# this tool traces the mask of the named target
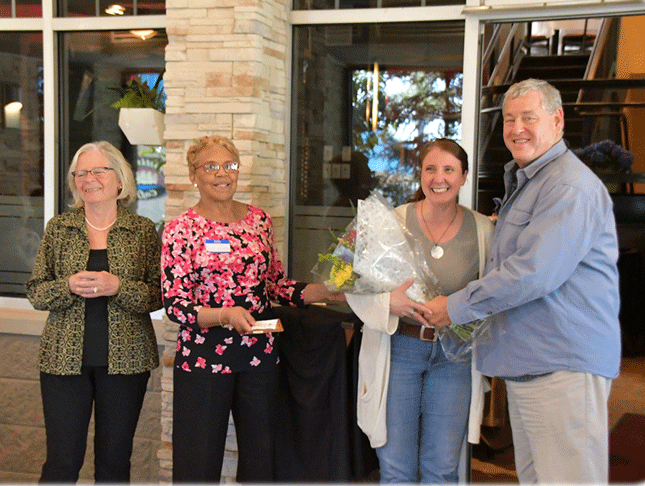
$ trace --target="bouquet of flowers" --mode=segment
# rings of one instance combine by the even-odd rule
[[[363,294],[390,292],[407,281],[416,277],[414,257],[406,231],[394,212],[390,204],[379,193],[372,193],[367,199],[358,201],[357,215],[340,237],[335,237],[336,241],[325,254],[319,254],[318,261],[312,272],[320,277],[329,290]],[[424,296],[414,284],[408,294],[415,295],[418,301]]]
[[[406,291],[407,296],[415,302],[424,303],[443,293],[438,281],[425,258],[422,242],[416,241],[408,231],[403,221],[400,221],[391,205],[378,193],[373,192],[364,200],[359,200],[357,214],[340,237],[335,237],[336,241],[326,254],[319,254],[319,261],[312,271],[321,279],[330,290],[362,294],[383,293],[392,291],[413,278],[414,282]],[[453,361],[461,361],[467,358],[472,348],[473,339],[480,330],[480,321],[463,325],[453,325],[438,330],[444,353]]]
[[[318,259],[318,263],[312,272],[319,275],[324,274],[329,276],[324,282],[328,289],[335,291],[351,291],[358,276],[353,270],[353,265],[356,235],[355,227],[355,221],[352,221],[345,231],[340,237],[336,237],[332,231],[333,238],[337,240],[331,247],[327,254],[319,254]]]
[[[445,355],[453,362],[460,362],[465,360],[471,356],[472,352],[472,346],[476,338],[480,342],[490,336],[489,329],[489,319],[482,319],[459,325],[451,323],[449,326],[436,329]],[[437,296],[446,294],[440,285],[438,280],[429,267],[420,243],[415,244],[415,256],[420,274],[425,284],[424,288],[427,301]]]

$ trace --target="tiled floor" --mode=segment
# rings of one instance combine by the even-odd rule
[[[611,430],[625,413],[632,413],[645,415],[645,356],[641,357],[624,358],[621,364],[620,376],[613,382],[609,402],[609,426]],[[477,451],[473,452],[472,467],[473,471],[472,478],[472,483],[518,483],[514,468],[512,445],[505,449],[498,451],[491,457],[486,457],[485,451]]]
[[[633,413],[645,415],[645,356],[630,358],[624,358],[621,364],[621,369],[619,377],[613,383],[609,403],[609,423],[610,431],[624,413]]]

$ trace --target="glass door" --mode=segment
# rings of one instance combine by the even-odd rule
[[[294,26],[292,108],[292,217],[289,258],[291,277],[306,281],[312,281],[311,271],[319,252],[325,252],[330,243],[330,230],[340,233],[353,218],[357,200],[366,198],[372,190],[379,192],[395,206],[405,203],[418,187],[415,152],[420,143],[439,137],[461,139],[461,110],[463,67],[464,23],[460,21],[303,26]]]

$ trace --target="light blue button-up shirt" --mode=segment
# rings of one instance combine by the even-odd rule
[[[568,149],[563,141],[559,141],[542,156],[517,171],[518,186],[512,195],[508,193],[511,185],[513,160],[506,165],[504,180],[507,192],[498,211],[498,219],[484,276],[447,298],[448,312],[452,322],[459,324],[491,316],[490,336],[480,339],[477,349],[477,369],[487,376],[513,377],[564,370],[586,372],[610,378],[618,376],[620,361],[620,342],[618,273],[617,269],[618,245],[611,198],[602,182]]]

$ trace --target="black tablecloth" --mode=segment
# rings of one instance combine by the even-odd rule
[[[645,356],[645,301],[642,294],[645,283],[643,276],[645,267],[642,254],[636,250],[621,250],[618,262],[620,294],[621,303],[619,317],[621,327],[622,347],[622,355],[626,357]]]
[[[306,309],[283,307],[276,308],[276,316],[281,319],[285,330],[276,339],[280,357],[280,390],[276,445],[276,480],[299,482],[345,482],[361,480],[370,477],[378,467],[377,458],[366,437],[356,424],[356,402],[358,351],[360,347],[360,332],[354,332],[353,338],[347,347],[343,322],[352,323],[358,331],[361,322],[352,314],[340,312],[318,306],[310,306]]]

